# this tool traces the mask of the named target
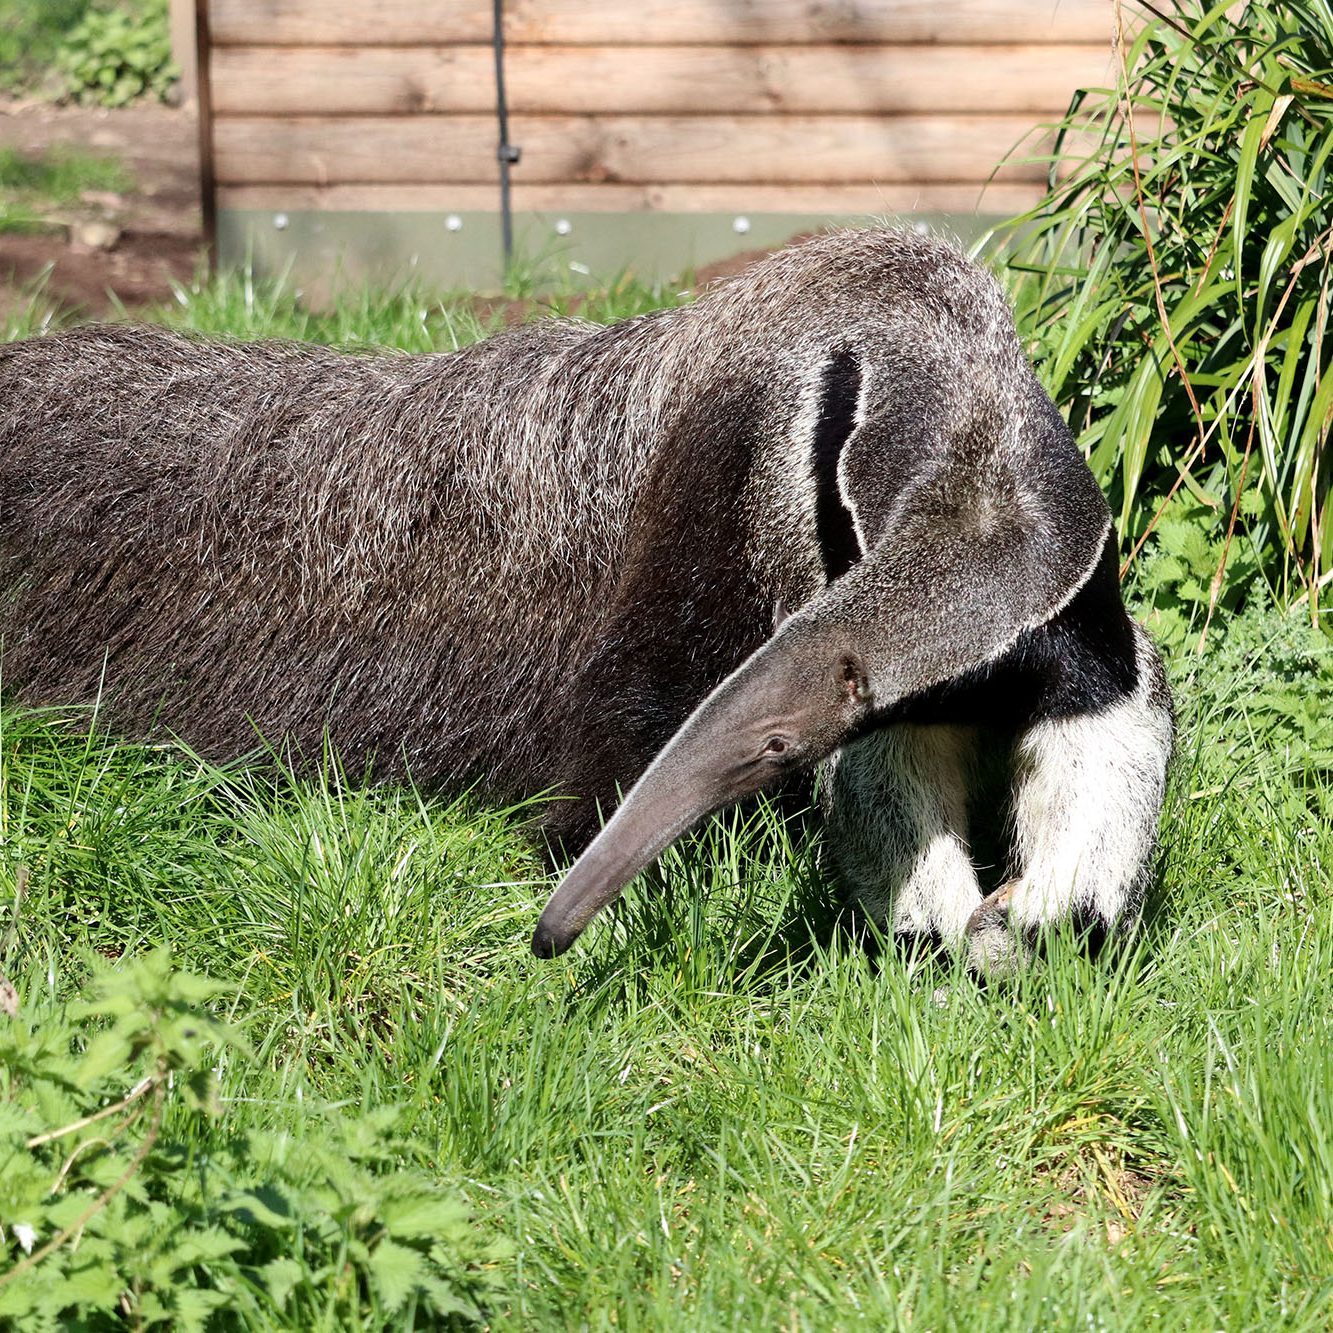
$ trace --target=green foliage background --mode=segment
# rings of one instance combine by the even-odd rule
[[[90,7],[91,0],[0,0],[0,92],[19,93],[39,83],[44,73],[52,67],[65,36],[83,17]]]
[[[133,185],[132,175],[118,159],[71,148],[54,148],[40,155],[25,154],[11,148],[0,147],[0,232],[43,232],[58,226],[51,219],[52,210],[78,204],[84,191],[98,190],[120,192]]]
[[[65,36],[57,53],[57,68],[64,77],[66,92],[77,100],[112,107],[123,106],[145,96],[164,101],[179,72],[172,59],[167,0],[135,0],[108,8],[89,7],[80,21]]]
[[[108,106],[122,106],[142,96],[165,99],[178,72],[172,60],[167,0],[0,0],[0,92],[12,94],[39,93]]]
[[[1327,0],[1266,0],[1244,6],[1157,2],[1161,17],[1125,28],[1126,88],[1080,94],[1059,132],[1050,166],[1057,180],[1043,205],[1016,221],[1006,236],[1004,262],[1016,294],[1019,325],[1029,336],[1048,387],[1074,426],[1117,511],[1121,538],[1132,551],[1147,537],[1164,505],[1181,499],[1174,512],[1216,544],[1212,568],[1176,588],[1182,602],[1214,607],[1225,592],[1235,603],[1257,581],[1283,601],[1299,597],[1316,611],[1333,574],[1333,516],[1328,510],[1333,382],[1330,280],[1333,246],[1333,11]]]

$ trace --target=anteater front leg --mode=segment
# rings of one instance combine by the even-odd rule
[[[897,724],[862,739],[836,753],[824,766],[821,789],[829,845],[836,865],[868,917],[898,934],[932,934],[954,945],[962,940],[967,923],[982,897],[969,853],[966,824],[970,778],[975,761],[976,737],[970,728],[939,725]]]
[[[1127,931],[1137,922],[1149,877],[1173,736],[1172,713],[1160,662],[1147,636],[1135,626],[1136,683],[1132,691],[1109,705],[1035,722],[1020,735],[1015,750],[1013,816],[1016,877],[987,899],[968,926],[969,951],[978,970],[991,971],[1013,961],[1022,951],[1014,936],[1030,938],[1044,926],[1071,919],[1077,924]]]

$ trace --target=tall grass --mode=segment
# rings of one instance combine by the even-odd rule
[[[141,1170],[143,1190],[98,1232],[102,1286],[123,1311],[193,1309],[183,1293],[199,1290],[213,1327],[390,1328],[438,1324],[408,1297],[430,1274],[412,1236],[380,1249],[400,1195],[447,1188],[465,1208],[427,1194],[455,1230],[430,1271],[481,1304],[492,1328],[926,1327],[944,1329],[1325,1328],[1332,1289],[1333,1074],[1325,1015],[1333,1008],[1333,794],[1326,761],[1295,737],[1254,748],[1275,722],[1236,682],[1237,661],[1215,648],[1180,678],[1189,721],[1169,803],[1160,889],[1147,930],[1130,948],[1087,959],[1066,939],[1009,992],[985,992],[944,960],[876,949],[838,916],[810,834],[767,811],[715,820],[557,965],[534,962],[526,938],[550,881],[508,817],[405,789],[367,789],[337,773],[293,783],[212,768],[178,749],[120,745],[84,716],[4,710],[0,734],[0,968],[17,986],[19,1019],[0,1019],[0,1246],[18,1261],[12,1226],[72,1212],[26,1212],[71,1160],[63,1188],[92,1197],[127,1157],[104,1122],[50,1160],[21,1150],[24,1135],[75,1119],[42,1079],[39,1058],[107,960],[130,987],[134,960],[159,945],[224,988],[213,1009],[242,1039],[201,1058],[218,1082],[211,1114],[173,1105]],[[1249,677],[1264,676],[1274,624],[1288,637],[1281,677],[1328,682],[1333,665],[1308,624],[1250,621]],[[0,1317],[18,1295],[90,1313],[79,1249],[61,1251],[51,1290],[0,1289]],[[102,1065],[96,1109],[138,1085],[139,1067]]]
[[[1059,128],[1051,163],[1053,183],[1047,199],[1006,233],[1005,265],[1016,290],[1019,326],[1031,337],[1048,388],[1070,418],[1097,475],[1112,496],[1122,539],[1137,553],[1169,497],[1186,499],[1219,542],[1206,596],[1211,609],[1222,592],[1233,547],[1245,545],[1259,574],[1282,600],[1303,596],[1315,615],[1333,574],[1333,516],[1328,507],[1333,396],[1330,266],[1333,256],[1333,11],[1327,0],[1269,0],[1245,5],[1157,0],[1146,23],[1126,26],[1118,56],[1124,86],[1080,95]]]

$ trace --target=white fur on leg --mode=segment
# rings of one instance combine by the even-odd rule
[[[938,932],[946,941],[958,942],[982,896],[966,843],[968,779],[974,762],[975,736],[969,728],[901,724],[870,735],[839,752],[825,763],[821,788],[829,839],[838,867],[868,916],[898,933]]]
[[[1134,695],[1104,711],[1037,723],[1021,737],[1016,751],[1015,834],[1021,875],[1009,891],[1008,908],[1012,922],[1023,929],[1055,922],[1077,910],[1109,926],[1137,915],[1154,848],[1174,728],[1156,653],[1145,633],[1135,626],[1139,679]]]

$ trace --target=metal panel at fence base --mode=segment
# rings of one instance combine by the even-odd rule
[[[455,213],[294,211],[282,212],[223,209],[218,213],[218,262],[224,269],[248,264],[259,277],[284,278],[312,301],[324,301],[338,286],[413,286],[429,291],[469,290],[496,293],[503,285],[500,218],[497,212],[460,211]],[[748,250],[761,251],[833,225],[870,225],[874,220],[864,215],[571,212],[515,215],[515,275],[525,288],[545,289],[602,285],[626,273],[648,282],[689,281],[694,273]],[[912,215],[900,224],[944,232],[966,244],[980,236],[994,219],[973,215]]]

